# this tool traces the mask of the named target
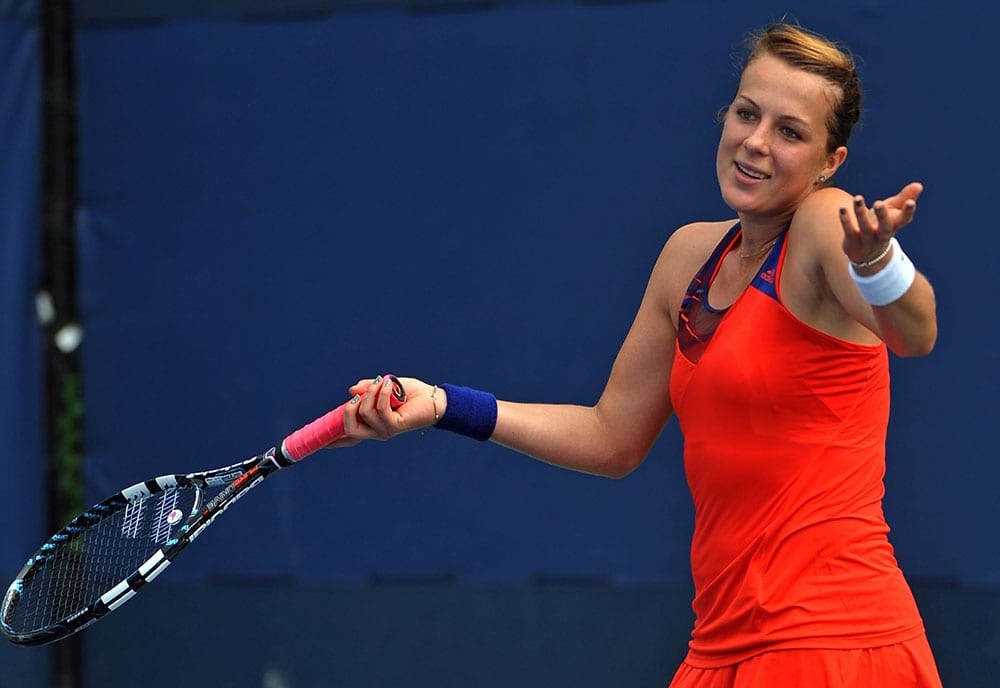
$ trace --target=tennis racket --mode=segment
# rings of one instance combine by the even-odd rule
[[[132,485],[88,509],[48,539],[26,563],[7,590],[0,609],[0,629],[9,640],[19,645],[40,645],[58,640],[80,631],[130,600],[140,589],[155,578],[224,511],[273,473],[297,462],[345,435],[343,421],[345,403],[289,435],[275,448],[239,463],[204,472],[162,476]],[[393,376],[388,376],[391,406],[396,409],[407,399],[402,384]]]

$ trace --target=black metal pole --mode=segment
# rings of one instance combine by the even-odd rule
[[[82,473],[82,391],[78,348],[82,337],[77,305],[77,286],[75,217],[77,201],[76,117],[76,95],[73,4],[71,0],[41,0],[42,83],[41,200],[41,270],[38,296],[39,316],[44,332],[45,407],[43,411],[47,441],[47,524],[50,533],[59,528],[83,508]],[[83,684],[83,639],[79,636],[73,636],[52,647],[52,688],[80,688]]]

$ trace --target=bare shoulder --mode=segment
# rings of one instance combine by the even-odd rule
[[[850,290],[847,262],[843,252],[843,229],[840,219],[840,208],[852,208],[853,197],[841,189],[827,188],[811,193],[796,210],[788,235],[789,240],[785,263],[781,276],[780,290],[782,302],[801,321],[816,329],[841,339],[870,345],[876,341],[869,328],[862,324],[858,316],[849,312],[845,306],[849,300],[846,295]]]
[[[680,227],[671,234],[664,246],[657,263],[656,272],[682,273],[688,281],[708,258],[728,229],[732,227],[736,220],[716,222],[695,222]]]
[[[691,223],[680,227],[672,233],[665,244],[661,258],[665,258],[671,262],[693,260],[699,261],[698,268],[706,260],[725,234],[738,220],[733,219],[724,221]]]
[[[851,195],[839,188],[829,187],[810,193],[795,212],[790,230],[790,236],[796,236],[798,241],[812,243],[813,250],[824,244],[842,239],[842,231],[839,219],[839,209],[850,207],[853,201]]]
[[[650,282],[651,291],[665,301],[664,305],[671,313],[677,310],[691,280],[708,258],[719,242],[736,221],[736,219],[718,222],[695,222],[680,227],[672,233],[665,243],[655,267]]]
[[[783,271],[786,295],[790,296],[790,287],[795,283],[797,287],[794,291],[803,295],[813,292],[812,298],[824,298],[827,291],[825,283],[825,264],[834,256],[842,255],[843,232],[839,216],[840,208],[850,206],[853,197],[841,189],[831,187],[818,190],[810,194],[795,211],[788,233],[788,251],[786,255],[786,267]]]

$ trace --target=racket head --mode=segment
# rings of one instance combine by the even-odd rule
[[[264,454],[224,468],[184,475],[168,475],[133,485],[87,510],[50,538],[27,562],[9,587],[0,607],[0,631],[12,642],[22,645],[40,645],[58,640],[85,628],[131,599],[143,586],[158,576],[213,520],[274,471],[292,464],[281,459],[274,447]]]
[[[205,500],[204,484],[187,476],[169,475],[133,485],[89,508],[48,539],[27,561],[8,588],[0,608],[0,631],[12,642],[22,645],[40,645],[61,639],[84,628],[129,599],[137,589],[160,573],[170,561],[163,551],[191,521],[196,520]]]

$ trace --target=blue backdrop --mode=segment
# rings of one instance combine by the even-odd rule
[[[35,315],[35,287],[38,273],[39,229],[39,196],[38,143],[40,103],[39,79],[40,73],[38,34],[29,11],[21,8],[0,8],[0,324],[0,434],[4,439],[3,478],[0,482],[0,565],[6,585],[43,538],[44,519],[41,408],[41,340]],[[0,686],[14,685],[32,688],[46,678],[47,652],[21,653],[10,647],[0,647],[0,663],[4,668]]]
[[[734,60],[745,32],[785,16],[783,3],[503,3],[483,12],[408,11],[386,2],[367,11],[238,17],[228,4],[169,18],[158,2],[125,9],[95,0],[79,3],[81,309],[85,320],[86,490],[93,499],[150,475],[207,468],[252,455],[345,397],[350,382],[387,371],[487,388],[509,399],[593,403],[634,313],[657,252],[674,227],[696,219],[726,219],[714,178],[715,114],[731,97],[739,73]],[[998,291],[990,231],[979,218],[998,151],[986,120],[998,102],[984,79],[1000,67],[990,38],[1000,10],[968,1],[939,4],[799,3],[793,18],[843,41],[860,56],[866,109],[838,183],[871,198],[888,195],[912,179],[926,184],[917,221],[905,230],[906,250],[936,286],[941,336],[929,359],[893,361],[893,404],[886,506],[900,562],[917,587],[949,581],[972,589],[1000,584],[1000,555],[990,532],[997,519],[991,419],[996,414],[996,326],[986,312]],[[165,585],[294,583],[298,590],[382,581],[512,586],[551,580],[687,591],[691,507],[684,483],[676,424],[671,424],[643,466],[625,480],[611,481],[560,471],[491,446],[436,432],[320,455],[246,499],[163,577]],[[35,251],[35,33],[15,22],[0,35],[0,87],[0,144],[20,152],[0,157],[4,186],[3,318],[3,427],[37,460],[37,337],[31,325]],[[4,520],[37,512],[38,477],[29,464],[5,486]],[[19,536],[0,545],[0,562],[12,574],[31,545]],[[667,631],[643,627],[660,639],[687,632],[690,620],[681,613]],[[931,611],[940,645],[962,645]],[[997,650],[996,625],[971,635]],[[95,646],[115,641],[97,631]]]
[[[599,393],[659,248],[672,229],[694,219],[728,217],[714,182],[715,114],[736,87],[735,52],[745,31],[783,16],[777,4],[717,12],[697,3],[582,6],[556,3],[501,6],[493,11],[412,15],[396,10],[272,21],[212,20],[86,26],[79,35],[83,204],[81,230],[89,488],[95,497],[152,473],[193,469],[253,453],[344,397],[349,382],[387,370],[487,388],[508,399],[592,402]],[[375,573],[450,573],[470,579],[522,580],[534,573],[593,575],[638,582],[685,581],[690,510],[673,425],[644,467],[621,483],[568,474],[439,433],[328,455],[290,475],[241,509],[259,517],[269,556],[247,552],[244,539],[219,533],[213,555],[172,575],[196,578],[214,572],[351,580]],[[978,9],[963,22],[941,22],[941,9],[910,10],[905,22],[890,3],[878,8],[811,5],[796,15],[803,23],[844,40],[862,57],[866,114],[839,184],[872,197],[889,194],[913,178],[927,184],[917,224],[906,230],[906,247],[938,287],[942,341],[927,361],[895,361],[888,508],[901,558],[911,576],[951,576],[970,582],[1000,583],[999,550],[981,547],[967,524],[992,522],[994,500],[973,495],[998,470],[981,456],[988,446],[983,411],[996,406],[983,364],[995,359],[987,322],[962,295],[995,290],[988,265],[949,280],[946,268],[967,262],[973,222],[967,200],[985,196],[981,146],[972,143],[987,93],[958,108],[993,53],[967,36],[997,10]],[[929,27],[947,52],[926,50]]]

